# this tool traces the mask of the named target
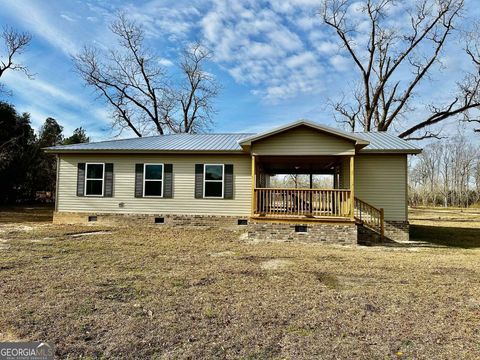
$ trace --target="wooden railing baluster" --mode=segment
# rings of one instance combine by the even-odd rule
[[[295,189],[281,188],[277,189],[273,188],[255,188],[254,191],[255,200],[254,205],[254,214],[278,216],[290,215],[297,216],[318,216],[341,217],[348,217],[350,208],[351,194],[348,189]],[[359,210],[357,206],[356,211],[356,216]]]

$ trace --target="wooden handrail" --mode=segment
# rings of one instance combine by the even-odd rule
[[[350,190],[333,189],[301,189],[279,188],[255,188],[254,191],[255,204],[254,209],[254,214],[280,216],[284,215],[305,216],[323,216],[346,217],[351,216],[350,210],[351,198],[351,194]]]
[[[348,189],[320,189],[300,188],[269,188],[255,187],[255,190],[280,190],[299,191],[323,191],[340,192],[351,191]]]
[[[354,207],[355,218],[361,221],[366,225],[381,234],[383,240],[385,230],[384,225],[384,208],[378,208],[356,197],[354,199],[355,209]]]

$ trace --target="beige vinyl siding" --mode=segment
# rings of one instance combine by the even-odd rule
[[[384,208],[386,220],[399,221],[407,221],[407,155],[396,155],[359,155],[355,156],[355,196],[360,199],[369,203],[378,208]],[[344,167],[344,181],[349,181],[348,167]]]
[[[346,158],[342,158],[340,167],[339,186],[340,189],[349,189],[350,185],[349,180],[350,182],[350,158],[348,157],[344,157]]]
[[[262,155],[346,155],[355,153],[354,142],[333,135],[327,134],[305,126],[302,126],[256,141],[252,145],[251,150],[253,154]]]
[[[249,216],[251,209],[251,159],[249,155],[190,155],[184,154],[176,155],[172,154],[166,155],[114,155],[110,154],[100,155],[94,154],[90,155],[60,155],[58,195],[58,212],[99,212],[122,213],[213,215]],[[229,164],[234,164],[234,199],[194,199],[195,165],[196,163]],[[169,199],[159,198],[134,198],[135,163],[156,163],[173,164],[173,198]],[[82,197],[76,197],[77,167],[78,162],[102,162],[114,164],[114,196],[110,198]],[[124,203],[124,207],[120,208],[118,203]]]

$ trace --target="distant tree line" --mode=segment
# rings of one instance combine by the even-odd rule
[[[421,205],[426,206],[445,206],[466,207],[480,203],[480,147],[476,146],[462,133],[449,139],[441,140],[426,146],[416,161],[413,161],[410,170],[410,196],[410,205],[415,206]]]
[[[308,189],[310,186],[310,176],[307,174],[278,174],[271,177],[270,180],[270,186],[276,188],[299,188]],[[312,189],[331,189],[334,187],[332,175],[322,175],[314,174],[312,177]]]
[[[37,191],[54,192],[56,184],[56,157],[45,153],[42,149],[50,146],[88,142],[89,140],[83,128],[77,128],[71,136],[64,138],[63,129],[54,118],[47,118],[37,135],[31,125],[29,113],[18,114],[13,105],[0,101],[0,204],[34,201]]]

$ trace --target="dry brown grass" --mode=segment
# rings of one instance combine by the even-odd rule
[[[62,358],[149,358],[340,359],[478,359],[480,355],[480,250],[448,248],[347,247],[292,243],[253,243],[239,239],[239,233],[215,230],[187,231],[163,227],[140,229],[107,229],[110,233],[73,237],[72,233],[91,231],[98,228],[58,226],[28,223],[0,225],[0,341],[16,339],[47,340],[55,344],[57,355]]]

